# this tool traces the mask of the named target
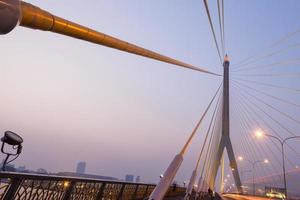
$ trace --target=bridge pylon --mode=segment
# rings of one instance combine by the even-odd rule
[[[229,67],[230,63],[227,54],[224,59],[223,66],[224,71],[223,78],[223,100],[222,121],[222,134],[217,153],[214,161],[213,162],[211,178],[209,181],[209,184],[210,188],[214,189],[215,187],[215,181],[216,177],[220,164],[225,147],[226,148],[230,163],[230,165],[234,179],[238,192],[243,193],[241,185],[242,186],[237,166],[237,164],[232,146],[232,145],[229,134],[230,132],[230,128],[229,107]]]

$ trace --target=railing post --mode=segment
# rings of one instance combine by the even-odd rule
[[[126,183],[122,184],[122,186],[117,198],[117,200],[122,200],[122,197],[124,189],[126,184],[124,184]]]
[[[13,178],[9,187],[9,188],[5,194],[5,197],[4,195],[3,200],[10,200],[14,199],[14,197],[18,189],[21,184],[22,180],[21,178]]]
[[[147,197],[147,193],[148,191],[149,185],[147,185],[145,192],[143,196],[143,198],[146,198]]]
[[[136,199],[137,192],[139,187],[139,184],[137,184],[134,192],[132,196],[132,199]]]
[[[69,186],[66,190],[65,194],[63,198],[63,200],[70,200],[71,199],[71,195],[75,184],[75,182],[71,181]]]
[[[103,194],[105,189],[106,183],[102,183],[102,184],[96,198],[96,200],[102,200]]]

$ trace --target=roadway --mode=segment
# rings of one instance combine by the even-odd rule
[[[270,200],[274,200],[273,199],[264,197],[260,197],[248,196],[244,195],[232,194],[223,194],[222,197],[222,199],[227,200],[268,200],[266,199]]]

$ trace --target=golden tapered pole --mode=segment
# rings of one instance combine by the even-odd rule
[[[219,75],[217,74],[194,66],[174,59],[144,48],[138,46],[116,38],[75,23],[59,17],[52,14],[51,13],[41,9],[38,7],[28,3],[16,0],[0,0],[0,13],[1,11],[1,5],[4,6],[9,3],[18,1],[20,9],[19,24],[21,26],[40,30],[54,32],[60,34],[87,41],[97,44],[102,45],[123,51],[146,57],[168,63],[198,71],[215,75]],[[1,18],[1,12],[0,15]]]

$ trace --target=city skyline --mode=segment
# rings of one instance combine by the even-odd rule
[[[87,171],[95,174],[122,177],[128,173],[141,175],[146,182],[157,182],[171,159],[187,138],[222,79],[178,68],[159,62],[130,55],[107,48],[52,34],[17,27],[12,33],[1,38],[1,43],[4,47],[0,52],[4,57],[0,75],[2,95],[0,131],[10,130],[15,131],[24,137],[24,152],[16,163],[35,168],[41,163],[52,171],[72,171],[77,160],[85,160],[88,164]],[[218,61],[203,5],[197,1],[184,2],[178,1],[167,1],[141,2],[133,0],[128,3],[100,1],[82,5],[80,2],[66,1],[63,6],[58,2],[49,2],[29,1],[55,13],[121,38],[213,71],[220,73],[222,68]],[[266,48],[275,41],[289,33],[299,29],[300,23],[296,19],[300,15],[297,11],[300,7],[300,3],[291,0],[284,3],[273,3],[269,0],[264,2],[259,1],[239,3],[229,0],[226,9],[226,35],[230,60],[233,65],[250,54]],[[205,124],[199,132],[176,179],[180,182],[188,180],[204,137],[205,128],[208,123],[206,119]],[[298,84],[297,79],[285,80],[280,82],[290,85]],[[231,134],[236,137],[242,129],[234,127]],[[300,165],[299,160],[288,150],[289,155],[293,155],[292,160]],[[292,114],[299,116],[297,112],[282,105]],[[290,96],[292,100],[298,101],[300,96]],[[230,123],[238,122],[235,115]],[[237,148],[237,154],[242,154],[241,148]],[[284,9],[284,15],[276,15]],[[298,147],[292,142],[291,144],[299,151]],[[294,124],[291,129],[298,130]],[[296,49],[290,56],[296,55]],[[237,139],[232,142],[238,145]],[[215,9],[212,13],[217,17]],[[105,9],[100,5],[105,3]]]

